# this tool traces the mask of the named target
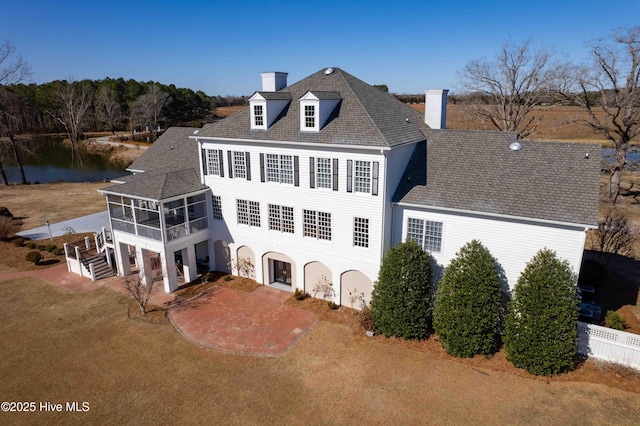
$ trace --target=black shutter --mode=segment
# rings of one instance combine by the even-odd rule
[[[251,175],[250,158],[250,154],[249,152],[245,152],[246,171],[246,178],[249,182],[251,179]]]
[[[299,186],[299,156],[294,156],[294,184],[295,186]]]
[[[229,178],[233,178],[233,166],[232,155],[232,151],[228,151],[228,162]]]
[[[310,188],[315,188],[315,172],[314,157],[310,157],[309,160],[310,180]]]
[[[260,153],[260,176],[261,182],[265,182],[265,178],[264,159],[264,153]]]
[[[337,158],[333,160],[333,191],[338,191],[338,167],[339,163]]]
[[[372,195],[378,195],[379,174],[379,162],[375,161],[377,162],[373,162],[372,179]]]
[[[347,160],[347,192],[352,192],[352,176],[353,160]]]
[[[223,151],[219,149],[218,154],[219,164],[220,176],[223,177],[224,177],[224,164]]]
[[[205,177],[208,173],[208,168],[206,151],[207,151],[206,149],[202,149],[201,153],[202,155],[202,159],[203,175],[205,175]]]

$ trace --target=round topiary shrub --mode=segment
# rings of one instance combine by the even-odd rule
[[[538,252],[528,264],[518,280],[513,293],[505,323],[504,342],[507,359],[519,368],[523,368],[535,375],[551,375],[566,372],[573,368],[576,351],[578,310],[578,294],[574,276],[568,261],[558,259],[553,251],[545,249]]]
[[[33,242],[29,242],[25,244],[27,248],[32,249],[34,249],[38,246]]]
[[[32,262],[37,265],[38,265],[42,257],[41,253],[38,251],[32,251],[28,252],[25,258],[27,261]]]
[[[22,238],[18,238],[14,240],[12,242],[15,247],[22,247],[24,244],[24,240]]]
[[[496,350],[501,320],[501,286],[496,261],[487,249],[476,239],[462,247],[446,269],[436,292],[433,323],[435,332],[446,351],[455,357],[471,357],[477,354],[490,355]]]
[[[622,330],[622,331],[626,329],[626,324],[623,318],[615,311],[609,310],[606,315],[604,325],[606,327],[618,330]]]
[[[371,312],[376,333],[409,339],[424,339],[428,337],[431,328],[432,310],[432,278],[431,259],[430,255],[414,242],[410,241],[402,243],[389,249],[383,260],[379,273],[378,279],[373,289],[371,301]]]

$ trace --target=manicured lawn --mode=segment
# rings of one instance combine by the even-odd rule
[[[62,403],[69,401],[89,401],[90,411],[77,413],[0,413],[1,424],[161,424],[184,423],[197,424],[418,424],[433,423],[518,424],[541,423],[640,424],[640,394],[593,383],[539,380],[459,362],[424,352],[417,346],[393,344],[382,338],[368,339],[345,325],[322,321],[282,358],[255,358],[224,354],[194,346],[183,339],[170,324],[148,324],[126,318],[131,300],[105,287],[82,295],[69,293],[31,278],[0,282],[0,400],[5,401],[28,401]]]

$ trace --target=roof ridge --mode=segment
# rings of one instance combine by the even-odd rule
[[[371,115],[369,111],[362,103],[359,97],[353,89],[345,77],[345,74],[351,77],[356,80],[361,82],[373,88],[365,82],[358,79],[340,68],[334,68],[334,71],[338,70],[347,87],[362,109],[365,113],[369,120],[373,125],[377,132],[380,136],[385,142],[387,146],[390,146],[388,139],[381,130],[376,122]]]

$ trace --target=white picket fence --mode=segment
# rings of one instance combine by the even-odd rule
[[[578,332],[579,336],[578,349],[579,353],[587,356],[620,364],[640,370],[640,335],[625,332],[582,322],[578,322]]]

